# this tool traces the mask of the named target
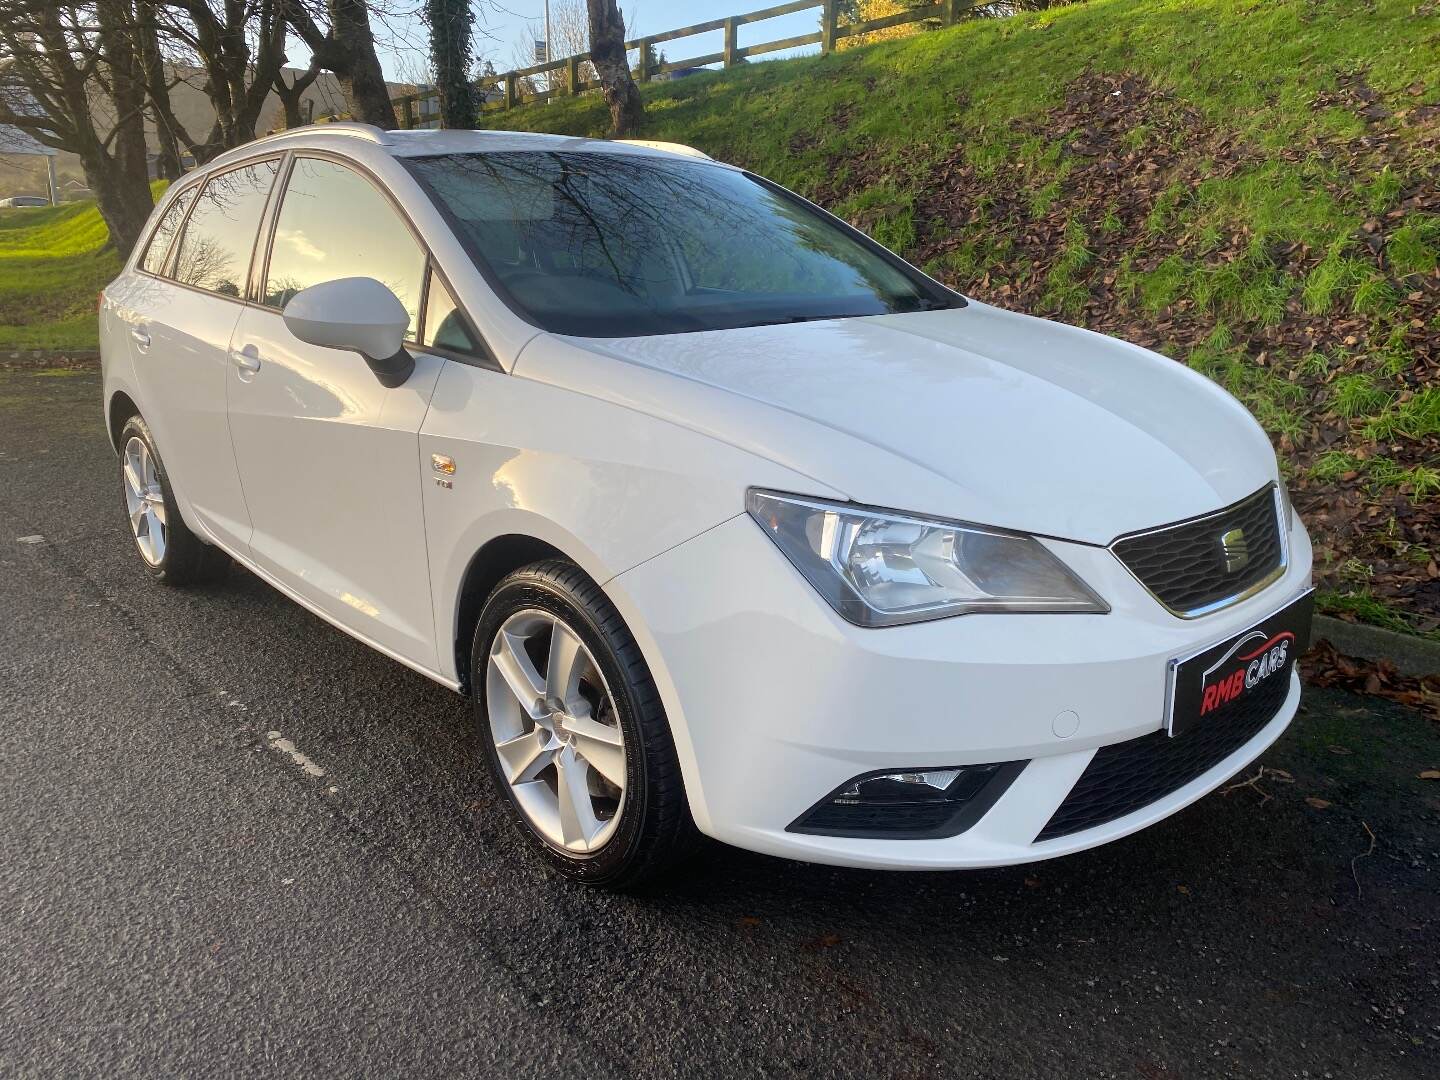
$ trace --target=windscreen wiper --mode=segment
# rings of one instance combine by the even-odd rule
[[[781,317],[745,324],[747,326],[763,326],[791,324],[847,318],[862,317],[863,313],[840,313],[836,314],[794,315]]]

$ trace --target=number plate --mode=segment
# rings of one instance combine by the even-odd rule
[[[1288,679],[1301,651],[1308,647],[1313,609],[1313,590],[1309,590],[1290,604],[1237,635],[1188,656],[1171,660],[1166,727],[1172,738],[1205,721],[1207,717],[1252,693],[1269,680]]]

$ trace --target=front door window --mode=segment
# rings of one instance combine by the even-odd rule
[[[281,309],[296,292],[316,284],[347,277],[362,276],[378,279],[395,293],[410,315],[410,339],[415,336],[425,265],[422,249],[388,199],[366,178],[350,168],[327,159],[300,157],[294,163],[277,220],[263,297],[264,304]]]

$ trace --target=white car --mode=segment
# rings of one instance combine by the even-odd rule
[[[376,650],[471,698],[494,776],[534,846],[573,879],[618,887],[671,866],[702,834],[754,851],[824,863],[902,869],[987,867],[1065,855],[1130,834],[1197,800],[1262,753],[1292,721],[1301,692],[1294,661],[1309,632],[1311,552],[1262,429],[1232,397],[1182,365],[1109,337],[967,301],[797,195],[684,147],[492,132],[396,132],[339,123],[287,132],[231,151],[173,185],[100,309],[105,419],[119,457],[132,537],[151,575],[180,586],[212,578],[233,560]]]

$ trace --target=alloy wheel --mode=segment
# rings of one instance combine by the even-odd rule
[[[502,774],[528,824],[551,846],[573,857],[587,857],[602,848],[615,832],[625,803],[626,759],[624,740],[614,699],[591,652],[572,628],[551,612],[527,608],[513,614],[499,627],[489,650],[486,690],[487,719]]]
[[[122,457],[122,467],[126,502],[131,529],[141,555],[151,567],[159,566],[164,561],[167,537],[167,519],[163,492],[153,456],[142,438],[132,436],[126,443]]]

